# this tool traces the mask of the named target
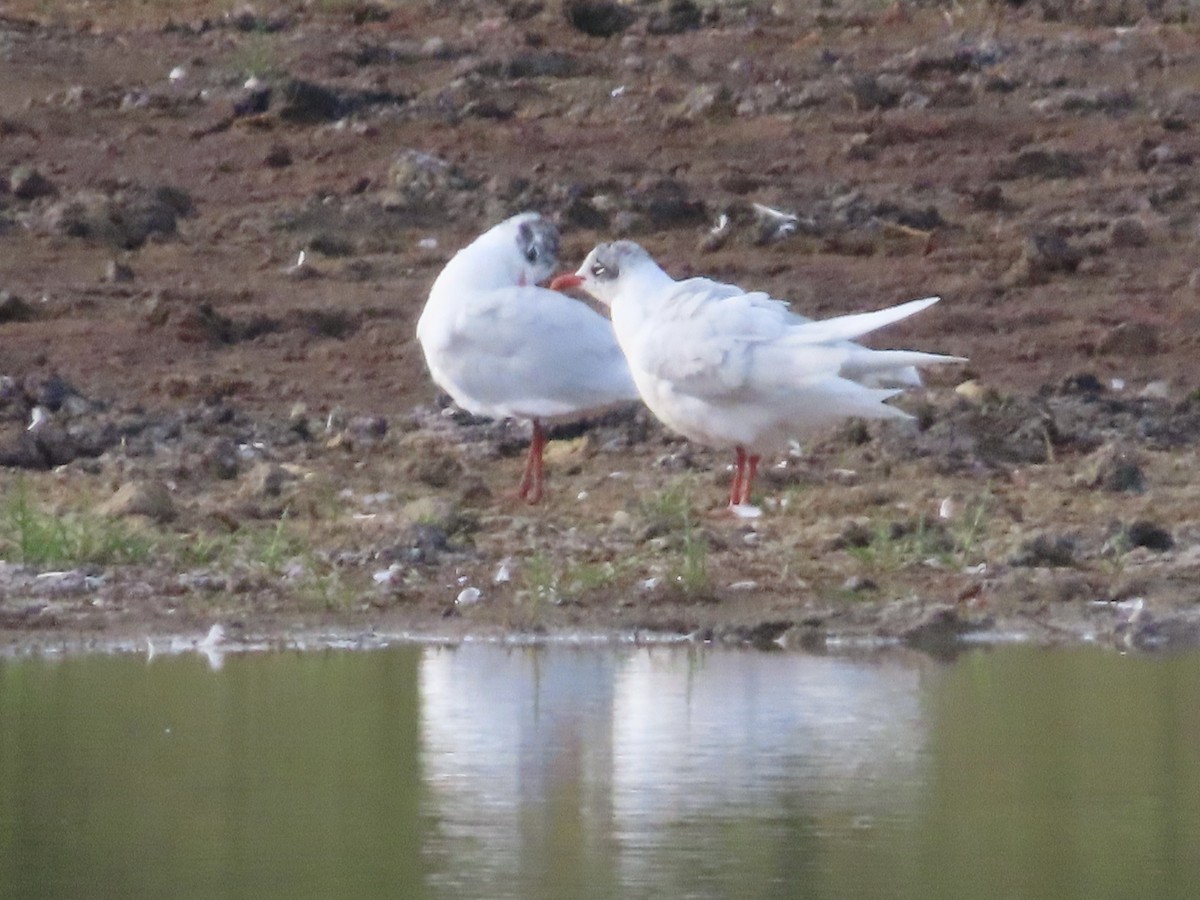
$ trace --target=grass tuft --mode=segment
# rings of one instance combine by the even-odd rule
[[[45,509],[34,501],[24,481],[20,479],[0,507],[0,556],[29,566],[60,565],[89,565],[135,564],[147,561],[158,547],[159,540],[122,521],[84,513],[56,514]]]

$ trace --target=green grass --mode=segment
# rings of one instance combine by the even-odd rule
[[[592,591],[612,585],[617,580],[619,573],[618,566],[611,562],[570,562],[556,566],[547,555],[539,552],[525,559],[519,571],[521,588],[536,606],[545,603],[563,604],[576,601]]]
[[[135,564],[145,562],[153,556],[160,544],[160,539],[122,521],[84,513],[54,513],[44,508],[32,498],[25,483],[22,479],[8,493],[0,510],[0,557],[30,566]]]
[[[698,526],[692,507],[692,480],[685,477],[676,480],[647,500],[643,501],[640,511],[647,535],[660,535],[667,538],[668,551],[671,555],[667,561],[667,576],[670,583],[689,597],[705,596],[711,593],[712,584],[708,566],[708,540]]]
[[[877,571],[890,571],[931,560],[944,566],[967,566],[981,561],[981,546],[993,504],[989,495],[976,498],[951,520],[945,521],[922,514],[910,522],[877,522],[864,545],[848,548],[851,553]]]

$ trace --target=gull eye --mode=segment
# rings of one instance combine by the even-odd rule
[[[529,263],[536,263],[539,256],[539,252],[536,245],[531,245],[525,252],[524,256]]]
[[[602,278],[607,274],[607,268],[602,264],[598,263],[594,263],[590,270],[593,277]]]

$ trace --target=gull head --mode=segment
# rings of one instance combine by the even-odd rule
[[[660,271],[648,253],[639,244],[623,240],[610,243],[601,243],[590,252],[575,274],[559,276],[549,285],[554,289],[581,288],[606,306],[611,306],[624,285],[630,284],[630,277],[645,269]]]
[[[498,248],[502,256],[504,265],[513,275],[513,282],[518,285],[535,285],[545,280],[557,269],[560,243],[559,233],[554,224],[537,213],[527,212],[509,218],[492,229],[498,239]]]

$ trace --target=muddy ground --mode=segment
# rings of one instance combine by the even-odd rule
[[[884,638],[937,648],[963,634],[1155,647],[1200,644],[1200,257],[1200,39],[1186,3],[1103,0],[944,3],[483,0],[262,4],[10,0],[0,18],[0,609],[0,645],[11,648],[153,633],[198,633],[221,621],[232,639],[314,628],[449,635],[668,634],[773,645]],[[730,460],[672,437],[636,408],[559,432],[549,451],[548,502],[531,509],[512,500],[528,432],[519,424],[478,422],[446,406],[429,380],[412,331],[431,281],[450,254],[491,223],[527,208],[560,222],[568,268],[599,240],[621,235],[641,241],[674,275],[705,274],[774,293],[810,317],[862,310],[936,293],[944,302],[873,341],[971,357],[900,402],[918,418],[912,427],[846,425],[765,471],[758,521],[724,514]],[[755,203],[795,215],[782,230]]]

